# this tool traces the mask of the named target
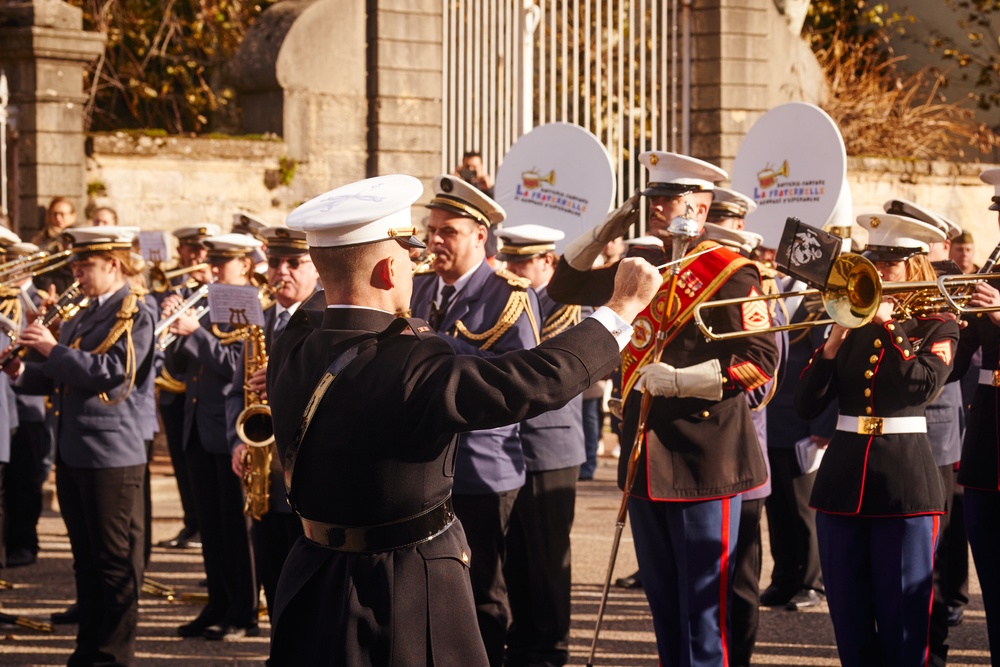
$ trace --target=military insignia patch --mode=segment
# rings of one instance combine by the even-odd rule
[[[952,354],[951,343],[948,341],[941,341],[931,344],[931,352],[940,357],[946,364],[950,365],[952,360]]]
[[[741,305],[742,315],[742,322],[743,330],[747,331],[751,331],[767,329],[770,325],[770,315],[766,301],[759,301],[747,302]],[[748,296],[752,297],[760,295],[759,291],[754,287]]]
[[[678,288],[684,292],[689,298],[693,298],[702,288],[704,286],[702,281],[690,270],[687,270],[680,275],[677,284]]]
[[[645,349],[653,340],[653,326],[651,321],[645,317],[638,317],[633,324],[633,330],[632,341],[634,346],[639,349]]]

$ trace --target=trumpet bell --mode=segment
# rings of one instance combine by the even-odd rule
[[[265,404],[254,404],[244,409],[237,418],[235,430],[240,441],[255,446],[268,446],[274,442],[274,433],[270,407]]]
[[[882,296],[881,279],[875,267],[868,259],[856,254],[843,254],[834,262],[823,296],[823,301],[827,313],[834,322],[848,328],[857,328],[871,321],[881,301]]]

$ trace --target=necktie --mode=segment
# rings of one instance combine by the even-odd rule
[[[430,322],[432,329],[439,330],[444,318],[451,300],[456,290],[453,285],[446,285],[441,289],[440,299],[440,303],[436,302],[432,302],[431,307],[431,314]]]
[[[273,330],[273,339],[276,339],[285,329],[290,318],[289,310],[284,310],[279,314]]]

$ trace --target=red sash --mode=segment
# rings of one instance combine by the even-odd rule
[[[695,306],[711,298],[735,271],[751,262],[747,259],[723,247],[713,241],[704,241],[688,253],[693,254],[715,247],[719,249],[686,260],[682,262],[675,292],[675,303],[672,311],[677,314],[668,322],[662,322],[668,297],[669,275],[656,296],[633,322],[633,336],[622,353],[622,399],[628,396],[638,378],[636,371],[652,361],[655,340],[661,324],[668,333],[666,345],[670,342],[692,318]]]

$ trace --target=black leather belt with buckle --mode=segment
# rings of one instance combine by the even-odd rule
[[[306,538],[315,544],[338,551],[356,553],[378,553],[415,545],[428,541],[444,532],[456,520],[450,495],[444,500],[428,510],[399,521],[369,526],[355,527],[324,523],[300,517]]]

